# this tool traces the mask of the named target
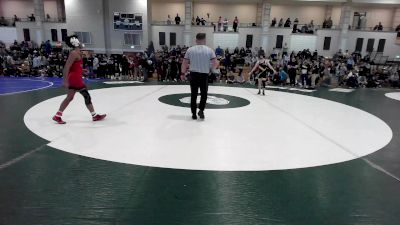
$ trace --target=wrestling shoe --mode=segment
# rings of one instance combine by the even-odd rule
[[[106,116],[106,114],[96,114],[96,115],[92,117],[93,121],[98,121],[103,120]]]
[[[53,116],[52,120],[58,123],[59,124],[66,124],[66,122],[62,120],[62,118],[58,116]]]
[[[197,116],[194,114],[192,114],[192,118],[193,120],[197,120]]]

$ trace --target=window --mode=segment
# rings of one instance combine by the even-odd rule
[[[30,30],[28,29],[23,29],[24,39],[24,41],[30,41],[31,40],[30,35]]]
[[[170,33],[170,46],[176,46],[176,33]]]
[[[53,42],[57,42],[58,40],[58,38],[57,29],[51,29],[51,34],[52,40]]]
[[[61,29],[62,42],[63,40],[65,42],[67,38],[68,34],[67,33],[67,29]]]
[[[281,49],[283,45],[282,46],[283,42],[283,35],[277,35],[276,44],[276,48]]]
[[[140,46],[141,44],[141,35],[137,33],[125,33],[124,36],[124,43],[125,45],[136,46]]]
[[[331,37],[325,37],[324,42],[323,50],[330,50],[331,41]]]
[[[380,39],[378,45],[377,53],[378,52],[382,52],[380,53],[384,52],[385,45],[386,41],[386,39]]]
[[[362,51],[363,43],[364,39],[362,38],[357,38],[355,52],[360,52]]]
[[[253,35],[247,35],[246,38],[246,48],[252,48],[253,44]]]
[[[159,32],[159,44],[160,46],[164,46],[166,44],[165,37],[165,32]]]
[[[92,44],[91,33],[89,32],[75,32],[75,35],[77,35],[79,40],[80,40],[81,43],[88,44]]]
[[[369,52],[373,52],[374,50],[374,43],[375,39],[368,39],[366,51]]]

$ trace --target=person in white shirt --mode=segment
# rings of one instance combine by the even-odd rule
[[[226,17],[223,22],[223,29],[225,33],[228,29],[228,21]]]
[[[192,119],[195,120],[197,119],[196,111],[197,113],[197,102],[198,90],[200,87],[201,97],[198,115],[200,119],[204,119],[204,110],[206,106],[207,97],[208,89],[208,77],[211,69],[216,69],[219,65],[214,50],[206,46],[206,33],[198,33],[196,36],[196,46],[191,47],[187,50],[182,63],[181,70],[182,76],[185,75],[190,70],[189,81],[190,79],[191,97],[191,105]]]

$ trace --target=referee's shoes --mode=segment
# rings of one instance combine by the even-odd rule
[[[205,119],[204,112],[205,111],[199,111],[198,114],[196,115],[197,114],[192,114],[192,119],[195,120],[197,119],[197,115],[201,118],[200,119],[204,120]]]

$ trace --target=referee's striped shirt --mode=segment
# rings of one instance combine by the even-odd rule
[[[184,57],[185,59],[189,60],[190,64],[189,67],[189,71],[192,72],[202,73],[209,74],[210,70],[212,66],[211,64],[211,60],[215,58],[216,56],[214,51],[209,47],[205,45],[195,45],[197,46],[190,47],[187,51]]]

